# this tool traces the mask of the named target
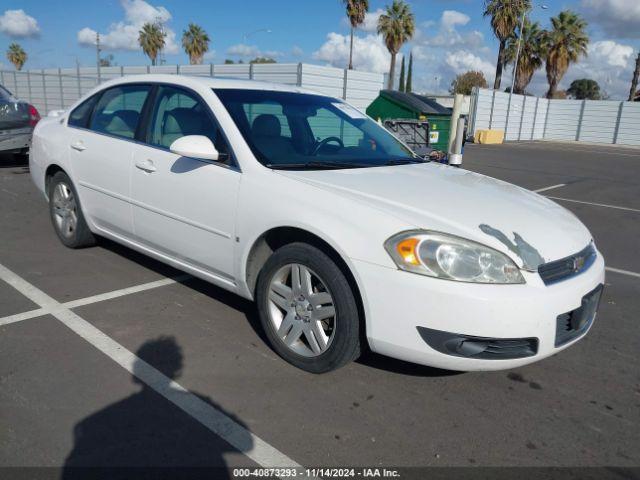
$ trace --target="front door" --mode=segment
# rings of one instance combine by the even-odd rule
[[[159,86],[146,134],[146,145],[136,145],[132,169],[132,194],[135,235],[140,242],[196,268],[230,281],[234,278],[233,260],[237,198],[241,174],[232,165],[231,151],[220,132],[209,108],[199,96],[187,90],[171,86]],[[221,155],[221,161],[215,162],[185,157],[170,152],[169,147],[176,139],[187,135],[204,135],[211,139]]]

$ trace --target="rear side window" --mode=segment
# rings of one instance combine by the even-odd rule
[[[92,111],[96,103],[100,96],[100,92],[86,100],[81,104],[73,110],[69,116],[68,125],[78,127],[86,128]]]
[[[122,85],[104,91],[99,100],[91,117],[90,129],[101,133],[105,133],[123,138],[134,139],[136,131],[143,107],[150,90],[150,86],[142,85]]]

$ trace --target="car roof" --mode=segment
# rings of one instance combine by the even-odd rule
[[[144,74],[140,75],[129,75],[110,80],[97,86],[98,91],[105,87],[128,83],[152,82],[165,83],[194,87],[199,86],[215,89],[233,89],[264,90],[324,95],[319,93],[311,91],[295,85],[290,85],[259,81],[233,78],[217,77],[209,77],[175,74]]]

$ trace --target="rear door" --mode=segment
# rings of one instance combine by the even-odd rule
[[[237,198],[241,175],[236,167],[229,147],[209,107],[195,92],[175,86],[161,85],[157,90],[146,133],[146,144],[137,144],[133,158],[132,183],[133,214],[136,239],[154,249],[230,282],[234,281],[233,272],[234,244]],[[173,153],[168,149],[176,139],[187,135],[203,135],[210,138],[222,156],[222,161],[216,162],[185,157]]]
[[[129,237],[133,234],[132,208],[130,202],[130,175],[136,132],[145,102],[149,95],[151,89],[150,85],[124,84],[107,89],[78,107],[71,114],[69,118],[71,159],[74,178],[84,210],[97,227],[113,234]]]

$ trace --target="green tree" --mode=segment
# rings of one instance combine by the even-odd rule
[[[566,91],[567,94],[576,99],[600,100],[602,97],[599,84],[594,80],[584,78],[586,79],[580,79],[574,80]]]
[[[202,64],[204,54],[209,50],[210,37],[204,29],[198,25],[190,22],[187,29],[183,31],[182,40],[182,45],[189,58],[191,64]]]
[[[408,68],[407,79],[406,83],[405,90],[407,93],[411,93],[412,89],[412,78],[413,62],[412,51],[410,54]]]
[[[252,64],[271,64],[276,63],[278,62],[274,59],[269,57],[257,57],[255,58],[248,63]]]
[[[628,101],[638,101],[639,96],[640,92],[637,91],[638,83],[640,75],[640,51],[636,59],[636,60],[634,73],[632,79],[630,91]]]
[[[17,71],[21,70],[23,66],[26,62],[28,58],[28,55],[20,45],[14,42],[10,44],[6,53],[7,58],[14,66]]]
[[[506,62],[505,55],[506,44],[509,38],[512,37],[520,21],[521,16],[523,12],[531,8],[531,0],[485,0],[485,6],[483,16],[487,17],[491,17],[491,26],[494,33],[499,42],[499,48],[494,85],[495,90],[500,89],[503,68]]]
[[[545,31],[542,38],[546,56],[546,70],[549,87],[546,98],[553,98],[558,85],[571,64],[577,62],[581,56],[586,56],[589,38],[586,32],[587,23],[577,14],[569,10],[561,11],[558,16],[551,19],[552,27],[550,31]]]
[[[108,67],[115,66],[116,64],[115,59],[113,54],[109,54],[104,57],[101,57],[99,63],[100,61],[100,67]]]
[[[145,23],[140,31],[138,40],[139,44],[142,48],[144,53],[151,59],[152,65],[156,65],[158,53],[164,48],[166,35],[159,24],[155,23]]]
[[[386,7],[385,13],[381,14],[378,21],[377,31],[382,37],[387,48],[391,55],[390,69],[387,89],[393,89],[395,72],[396,56],[403,44],[412,38],[415,30],[415,18],[408,5],[402,0],[393,0],[392,5]]]
[[[369,9],[369,4],[368,0],[342,0],[342,1],[346,8],[346,13],[351,26],[350,35],[350,49],[348,69],[353,69],[353,52],[354,30],[364,22],[365,16]]]
[[[452,82],[449,90],[451,94],[456,94],[471,95],[473,87],[487,88],[488,84],[482,72],[476,71],[469,71],[458,75]]]
[[[508,39],[505,48],[505,54],[504,56],[506,63],[514,64],[518,46],[518,39],[521,38],[520,51],[514,89],[514,93],[523,94],[530,82],[535,72],[543,65],[545,53],[542,41],[543,33],[538,22],[532,23],[526,20],[524,26],[523,33],[519,32],[519,25],[517,36],[513,36]]]
[[[401,92],[405,92],[405,59],[403,55],[401,62],[401,69],[399,81],[399,91]]]

